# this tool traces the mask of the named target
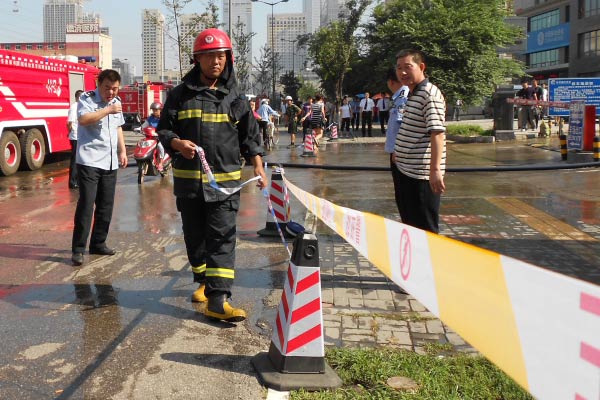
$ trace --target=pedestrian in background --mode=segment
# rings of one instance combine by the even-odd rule
[[[72,263],[77,266],[82,265],[84,261],[84,254],[93,219],[93,225],[89,245],[89,254],[114,255],[115,250],[107,246],[106,241],[112,216],[116,186],[118,166],[127,167],[127,155],[121,125],[125,123],[122,111],[122,106],[118,94],[121,78],[118,71],[107,69],[99,73],[97,89],[83,93],[80,97],[77,110],[78,120],[78,134],[76,158],[79,190],[80,194],[75,213],[72,243]]]
[[[420,50],[406,49],[398,53],[396,59],[397,76],[401,83],[409,88],[409,93],[395,145],[394,160],[400,174],[399,184],[400,188],[398,206],[403,223],[435,233],[439,233],[439,211],[441,195],[445,190],[444,178],[446,157],[445,129],[445,117],[446,109],[444,96],[438,88],[428,80],[425,74],[426,67],[424,54]]]
[[[356,95],[350,103],[351,110],[352,114],[351,121],[351,126],[353,131],[357,131],[359,129],[360,121],[360,101],[359,99]]]
[[[390,162],[394,188],[394,193],[396,204],[400,204],[400,179],[400,173],[394,161],[394,149],[397,135],[403,119],[404,109],[406,105],[409,88],[401,83],[398,78],[396,72],[396,68],[392,67],[387,71],[386,78],[386,83],[388,88],[393,94],[391,98],[391,103],[388,124],[386,134],[386,139],[384,147],[384,151],[390,155]]]
[[[269,103],[269,99],[265,98],[261,100],[261,105],[257,112],[260,116],[259,125],[262,131],[263,143],[266,143],[267,137],[267,129],[270,123],[275,123],[271,120],[273,116],[280,117],[279,113],[277,113],[274,109],[270,107]]]
[[[340,132],[342,136],[350,137],[350,122],[352,114],[350,105],[348,100],[348,96],[344,96],[342,102],[340,109],[341,115],[341,125]],[[344,136],[344,132],[346,132],[345,134]]]
[[[78,103],[80,96],[84,91],[78,89],[75,93],[75,102],[70,105],[67,123],[68,132],[71,148],[69,171],[69,178],[68,185],[70,189],[75,189],[79,187],[77,180],[77,167],[76,162],[77,140],[78,121],[77,114]]]
[[[315,102],[311,106],[309,114],[305,115],[302,120],[310,120],[310,129],[312,129],[314,133],[314,140],[318,147],[320,138],[322,137],[324,124],[326,123],[325,110],[322,95],[318,94],[315,97]]]
[[[463,103],[462,99],[458,98],[457,98],[454,105],[453,110],[453,120],[455,121],[459,121],[460,119],[460,115],[463,104]]]
[[[360,102],[360,106],[362,126],[362,135],[363,137],[367,136],[367,126],[368,128],[368,136],[371,137],[372,135],[372,127],[373,109],[375,106],[374,101],[370,97],[369,92],[365,92],[365,96]]]
[[[194,280],[200,287],[191,295],[194,302],[208,302],[204,311],[205,317],[232,322],[241,322],[247,317],[245,311],[232,306],[229,301],[235,273],[236,219],[240,203],[240,192],[227,193],[240,185],[242,173],[239,158],[241,154],[252,163],[254,176],[259,176],[258,187],[263,190],[268,184],[261,158],[262,151],[260,130],[249,104],[238,88],[236,76],[233,66],[233,53],[231,41],[226,32],[211,27],[199,33],[193,44],[193,67],[183,78],[181,83],[170,91],[167,97],[159,125],[160,140],[173,158],[173,185],[177,208],[181,215],[185,245]],[[203,165],[211,169],[217,187],[209,183]]]
[[[377,107],[379,115],[379,120],[382,134],[386,134],[385,126],[388,121],[389,117],[390,103],[390,99],[387,93],[384,93],[377,103]]]
[[[303,112],[298,106],[293,103],[293,98],[289,95],[285,97],[286,102],[286,106],[285,117],[286,123],[290,137],[290,143],[289,148],[293,148],[295,145],[295,138],[296,136],[298,116]]]
[[[526,132],[528,124],[532,129],[535,129],[535,120],[533,108],[535,106],[529,105],[522,105],[519,112],[519,116],[521,120],[521,130]],[[530,86],[528,81],[522,81],[522,88],[517,93],[517,97],[522,99],[531,100],[537,100],[536,94],[534,88]]]
[[[302,138],[303,143],[304,143],[306,135],[310,129],[310,121],[306,116],[310,113],[313,102],[313,98],[311,96],[307,97],[306,101],[302,106],[302,112],[300,121],[302,126],[303,132],[303,140]]]

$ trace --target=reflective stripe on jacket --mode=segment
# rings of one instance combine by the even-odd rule
[[[241,182],[240,154],[249,157],[262,154],[261,138],[256,120],[245,97],[239,94],[236,85],[228,85],[226,79],[220,79],[217,89],[210,89],[200,84],[200,66],[195,66],[184,78],[182,83],[170,91],[164,105],[158,130],[161,142],[165,148],[173,157],[174,194],[178,197],[192,198],[203,194],[206,202],[221,201],[229,197],[210,187],[206,176],[201,169],[201,164],[198,154],[191,160],[186,159],[172,149],[169,143],[175,138],[191,141],[205,150],[207,162],[218,184],[223,187],[235,187]]]

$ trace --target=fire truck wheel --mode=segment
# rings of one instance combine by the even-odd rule
[[[16,134],[12,131],[7,130],[2,133],[0,140],[0,172],[5,176],[11,175],[18,170],[21,159],[21,148],[19,140]]]
[[[41,168],[44,162],[46,150],[44,137],[40,130],[35,128],[27,130],[21,137],[20,140],[23,164],[22,168],[26,170],[35,170]]]

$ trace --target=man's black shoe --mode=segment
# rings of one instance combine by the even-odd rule
[[[84,260],[84,257],[83,253],[82,253],[74,252],[76,253],[72,253],[72,262],[74,266],[80,266],[82,265]]]
[[[78,189],[79,187],[79,185],[77,184],[72,184],[74,185],[69,185],[69,189]]]
[[[117,252],[113,249],[111,248],[104,246],[106,247],[94,248],[90,248],[89,253],[91,254],[100,255],[104,255],[111,256],[115,254]]]

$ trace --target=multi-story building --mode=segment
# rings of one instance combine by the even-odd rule
[[[269,25],[268,37],[267,41],[270,48],[273,48],[275,53],[279,56],[280,71],[302,71],[306,58],[306,50],[297,48],[297,37],[306,33],[307,31],[305,14],[301,13],[291,13],[289,14],[275,14],[272,21],[273,16],[269,15],[268,19]],[[271,35],[271,26],[273,29],[273,35]]]
[[[128,59],[122,59],[116,58],[112,60],[112,69],[118,71],[121,76],[121,85],[129,85],[134,83],[135,81],[136,70],[135,66],[130,63]]]
[[[243,33],[246,37],[253,32],[252,27],[252,4],[251,0],[223,0],[222,6],[223,12],[223,18],[224,28],[232,38],[234,49],[235,51],[236,45],[234,35],[232,35],[232,30],[235,30],[237,25],[239,24],[243,25]],[[248,58],[247,60],[248,64],[252,64],[252,41],[251,39],[248,48]],[[229,5],[231,2],[231,17],[229,11]],[[231,28],[229,25],[231,20]]]
[[[15,51],[42,56],[73,59],[85,62],[103,69],[112,68],[112,38],[103,31],[97,23],[79,23],[75,24],[68,24],[66,27],[65,41],[61,42],[35,42],[13,43],[0,43],[2,49]]]
[[[43,8],[43,34],[44,42],[65,42],[66,38],[66,25],[80,22],[80,17],[83,13],[83,0],[45,0]]]
[[[200,14],[195,13],[193,14],[186,14],[181,16],[180,33],[180,60],[183,74],[190,69],[190,60],[192,59],[193,47],[194,41],[201,29],[200,18],[201,18]]]
[[[144,82],[149,81],[162,81],[165,68],[165,17],[158,9],[144,9],[142,12],[142,45],[143,71],[142,71]]]
[[[558,77],[591,77],[600,76],[600,0],[514,0],[514,7],[516,16],[527,18],[527,35],[526,48],[523,60],[527,67],[526,72],[540,80]]]
[[[303,12],[305,16],[306,20],[306,33],[313,33],[317,31],[320,27],[321,15],[321,0],[303,0]]]
[[[333,21],[337,21],[340,17],[340,15],[345,16],[349,16],[349,10],[345,6],[345,0],[323,0],[321,4],[321,8],[320,25],[323,26],[327,25]]]

